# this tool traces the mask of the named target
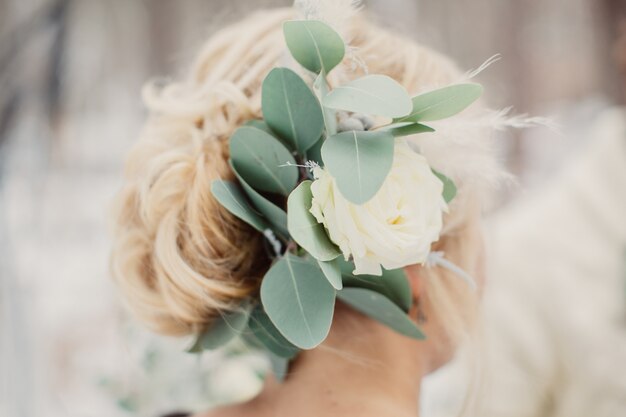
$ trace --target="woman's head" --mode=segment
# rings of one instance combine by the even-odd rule
[[[208,327],[219,314],[236,308],[247,297],[256,294],[270,261],[261,235],[225,210],[211,195],[211,180],[234,178],[228,163],[228,140],[232,133],[247,120],[261,117],[261,83],[273,66],[290,64],[281,29],[283,22],[294,17],[291,9],[260,12],[217,33],[202,47],[187,79],[164,86],[148,85],[143,94],[150,114],[138,142],[129,155],[126,167],[126,182],[118,197],[115,215],[115,243],[112,256],[114,274],[131,307],[154,330],[167,334],[189,334]],[[407,39],[398,37],[358,16],[346,29],[352,50],[342,66],[333,72],[329,83],[346,81],[368,72],[389,75],[412,93],[457,81],[461,74],[448,59]],[[430,321],[440,324],[442,339],[458,339],[472,322],[474,295],[459,278],[441,268],[408,267],[415,296],[426,309]],[[445,219],[441,239],[432,246],[470,274],[479,272],[480,234],[477,227],[479,206],[470,181],[460,191]]]

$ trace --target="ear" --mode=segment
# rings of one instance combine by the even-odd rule
[[[416,264],[405,267],[404,270],[410,285],[413,299],[419,298],[423,291],[424,286],[423,283],[423,277],[422,275],[423,269],[422,265]]]

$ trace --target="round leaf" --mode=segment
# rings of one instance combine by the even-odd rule
[[[371,114],[389,117],[400,117],[405,116],[410,113],[412,106],[411,99],[404,87],[390,77],[383,75],[369,75],[350,82],[349,83],[335,88],[323,99],[323,104],[327,107],[359,113]]]
[[[315,218],[310,212],[312,198],[311,187],[311,181],[304,181],[291,193],[288,199],[288,208],[287,212],[288,220],[288,229],[291,236],[297,243],[311,254],[315,258],[322,261],[328,261],[337,257],[340,253],[336,246],[329,239],[323,225],[317,222]]]
[[[288,149],[291,147],[291,144],[283,139],[274,132],[267,124],[264,120],[256,119],[252,119],[245,122],[243,126],[255,128],[263,131],[279,141],[280,143]]]
[[[273,374],[277,381],[283,382],[287,375],[289,366],[289,359],[287,358],[281,357],[270,352],[269,354],[269,358]]]
[[[395,137],[399,137],[417,134],[422,133],[428,133],[433,132],[436,130],[426,125],[416,123],[411,123],[407,124],[401,123],[393,124],[380,129],[383,130],[388,131]]]
[[[230,160],[231,168],[239,181],[245,192],[248,196],[255,208],[265,216],[271,225],[277,229],[283,236],[288,236],[287,223],[287,215],[284,210],[283,210],[265,198],[247,183],[239,173],[237,167]]]
[[[334,311],[335,291],[325,278],[316,264],[290,254],[287,254],[272,266],[263,279],[261,287],[261,301],[266,312],[272,322],[285,338],[295,345],[303,349],[312,349],[321,343],[328,335]]]
[[[337,290],[341,290],[343,287],[341,273],[337,259],[330,261],[317,261],[319,266],[329,283]]]
[[[283,24],[283,29],[285,40],[290,51],[295,60],[307,69],[313,72],[318,73],[322,72],[327,74],[338,64],[342,61],[345,51],[345,46],[341,37],[330,27],[321,21],[313,20],[301,20],[297,21],[288,21]]]
[[[323,166],[323,161],[321,155],[321,148],[323,144],[324,140],[324,138],[320,138],[306,153],[306,160],[310,160],[315,162],[321,166]]]
[[[412,99],[412,109],[409,115],[393,120],[398,122],[409,121],[417,122],[438,120],[450,117],[462,111],[480,97],[483,91],[483,87],[478,84],[469,83],[453,85],[439,89],[416,96]]]
[[[455,197],[457,193],[457,187],[451,179],[444,175],[434,170],[432,170],[435,175],[442,181],[444,186],[443,193],[443,197],[446,203],[450,203]]]
[[[263,218],[250,206],[244,194],[236,183],[231,181],[215,180],[211,184],[211,192],[215,199],[232,214],[244,221],[262,233],[268,226]]]
[[[258,119],[252,119],[247,121],[242,125],[255,128],[262,130],[267,133],[273,136],[275,135],[274,133],[265,122],[265,121]]]
[[[295,160],[288,150],[275,138],[263,130],[253,127],[244,126],[237,129],[230,139],[230,157],[237,167],[240,174],[250,185],[259,190],[287,195],[296,185],[298,178],[298,169]]]
[[[257,341],[275,355],[285,358],[293,358],[300,350],[291,343],[278,331],[265,312],[262,306],[258,305],[253,311],[250,317],[248,326],[254,337],[254,340]]]
[[[424,339],[425,337],[421,330],[417,326],[404,312],[391,301],[384,296],[373,291],[363,288],[345,288],[336,294],[342,301],[351,306],[356,310],[384,324],[399,333],[415,339]]]
[[[331,136],[324,141],[321,153],[325,167],[335,179],[342,195],[355,204],[363,204],[372,198],[381,187],[392,166],[394,150],[394,138],[391,133],[383,131],[348,131]]]
[[[336,111],[325,106],[323,108],[323,115],[326,132],[327,135],[332,135],[337,133],[337,122]],[[324,99],[329,92],[329,86],[324,74],[323,73],[318,75],[318,76],[314,82],[313,87],[320,101],[323,102]]]
[[[207,349],[215,349],[224,345],[234,338],[242,334],[248,322],[250,310],[246,305],[240,310],[234,311],[223,315],[217,318],[210,328],[200,335],[194,345],[188,350],[195,353]]]
[[[264,119],[271,129],[287,141],[301,154],[311,147],[320,138],[324,128],[324,121],[320,104],[314,94],[302,79],[294,72],[286,68],[275,68],[264,79],[262,89],[262,108]]]
[[[343,279],[343,283],[345,287],[350,287],[365,288],[381,294],[388,298],[404,311],[408,312],[412,304],[411,288],[409,282],[403,269],[387,270],[383,270],[382,276],[375,276],[362,274],[358,275],[353,275],[354,265],[340,258],[336,260],[339,264]]]

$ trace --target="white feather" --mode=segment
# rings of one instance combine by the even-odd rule
[[[490,188],[499,184],[508,177],[503,168],[496,158],[497,150],[493,130],[476,119],[459,116],[430,124],[436,132],[411,136],[409,139],[427,159],[433,168],[451,178],[459,186],[471,183]]]
[[[451,178],[459,185],[471,184],[484,189],[494,188],[505,182],[513,182],[513,176],[505,170],[499,156],[498,138],[496,132],[513,128],[518,129],[543,126],[558,132],[558,127],[552,120],[542,117],[531,117],[525,114],[511,115],[511,107],[500,110],[495,110],[477,107],[468,109],[456,116],[427,124],[436,130],[432,133],[415,135],[408,138],[410,143],[418,149],[427,159],[433,168]],[[477,69],[466,73],[460,81],[467,80],[477,75],[499,59],[499,55],[493,55]]]
[[[471,70],[465,73],[462,78],[462,81],[466,81],[471,79],[475,77],[481,73],[493,64],[497,62],[501,59],[501,54],[495,54],[489,58],[484,62],[475,70]]]
[[[543,126],[557,133],[561,133],[561,126],[557,124],[554,120],[545,117],[529,116],[527,114],[511,115],[512,107],[508,107],[494,113],[493,111],[492,125],[495,130],[505,130],[511,128],[521,129],[526,128]]]
[[[537,117],[528,117],[524,115],[514,116],[509,116],[510,108],[498,111],[488,109],[468,110],[451,118],[433,122],[428,124],[434,128],[436,132],[411,136],[409,140],[427,159],[434,169],[443,173],[459,184],[470,184],[486,189],[495,187],[504,182],[510,182],[514,179],[503,167],[498,155],[497,137],[496,132],[510,128],[525,128],[537,126],[543,126],[554,127],[553,123],[548,119]]]

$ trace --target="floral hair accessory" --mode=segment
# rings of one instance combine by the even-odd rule
[[[220,318],[205,332],[199,336],[191,351],[216,348],[239,335],[252,346],[265,348],[283,365],[301,350],[314,348],[324,341],[331,326],[336,298],[404,335],[421,340],[425,336],[407,314],[412,304],[411,289],[402,268],[414,264],[434,263],[430,245],[439,239],[442,228],[442,217],[456,193],[455,184],[442,173],[433,170],[424,156],[411,149],[403,137],[435,131],[425,123],[450,117],[466,108],[482,94],[482,86],[472,83],[456,84],[413,97],[396,81],[385,75],[371,74],[331,89],[326,76],[345,58],[344,40],[329,25],[317,20],[285,21],[283,28],[286,44],[293,57],[311,77],[311,85],[290,68],[274,68],[264,79],[262,87],[262,120],[250,120],[230,137],[230,163],[237,181],[216,180],[212,184],[212,196],[227,210],[265,236],[272,265],[261,282],[260,300],[249,300],[239,309]],[[375,125],[374,118],[387,118],[388,124]]]

